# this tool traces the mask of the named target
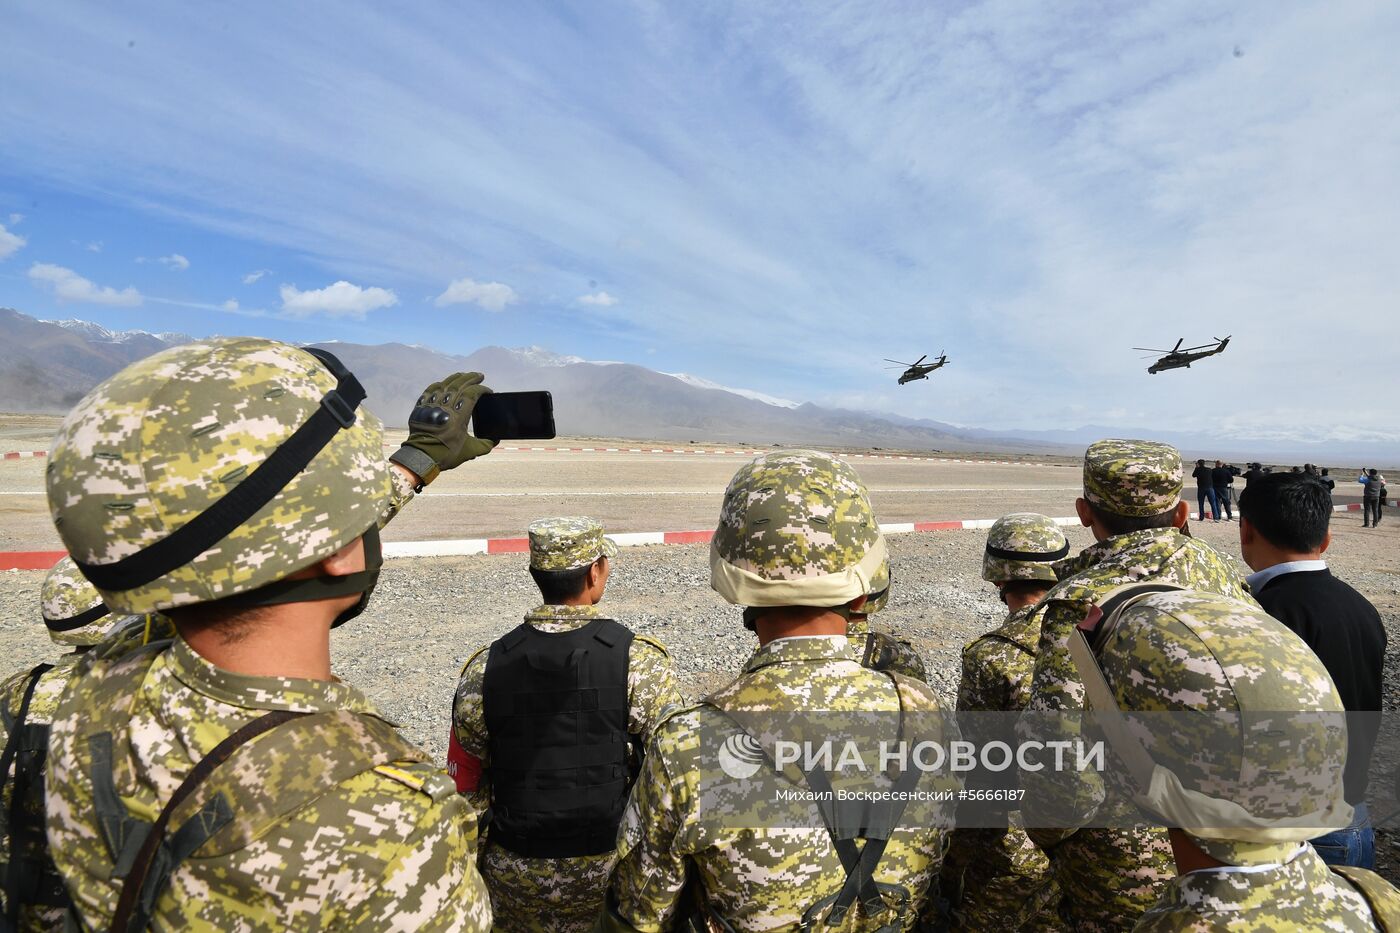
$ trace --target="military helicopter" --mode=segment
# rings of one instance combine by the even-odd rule
[[[1147,369],[1151,375],[1166,370],[1178,368],[1189,368],[1191,363],[1203,358],[1222,353],[1232,337],[1228,336],[1224,338],[1215,338],[1216,345],[1204,345],[1192,348],[1181,349],[1184,338],[1179,339],[1174,348],[1169,351],[1147,348],[1132,348],[1154,354],[1159,353],[1165,354]]]
[[[887,359],[886,362],[895,363],[899,366],[907,367],[898,380],[898,384],[902,385],[914,380],[927,379],[929,374],[945,365],[947,361],[946,352],[940,354],[939,358],[935,362],[924,364],[927,354],[922,355],[915,363],[908,363]]]

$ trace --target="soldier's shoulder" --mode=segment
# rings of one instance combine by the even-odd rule
[[[659,657],[667,659],[671,657],[669,650],[661,641],[651,636],[634,633],[633,649],[638,657]]]
[[[490,644],[481,647],[468,656],[459,673],[459,682],[466,679],[470,676],[479,678],[484,671],[489,655]]]

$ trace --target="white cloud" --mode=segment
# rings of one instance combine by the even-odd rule
[[[7,258],[26,245],[27,240],[23,237],[8,231],[4,225],[0,225],[0,260]],[[12,214],[11,223],[15,222]]]
[[[270,270],[261,269],[245,274],[242,278],[243,284],[248,285],[254,284],[270,272]]]
[[[339,317],[363,319],[368,312],[398,304],[398,299],[393,291],[378,287],[364,288],[342,280],[321,289],[301,291],[294,285],[282,284],[280,288],[283,310],[294,317],[304,317],[319,313],[335,318]]]
[[[168,256],[160,257],[157,261],[174,271],[185,271],[190,267],[190,263],[188,259],[181,254],[175,253]]]
[[[58,301],[119,306],[136,306],[142,304],[143,296],[134,288],[128,287],[119,291],[111,287],[99,286],[69,269],[52,264],[36,263],[29,268],[28,276],[37,286],[50,288]]]
[[[93,241],[86,244],[85,249],[91,252],[98,253],[102,252],[104,245],[103,241]]]
[[[24,215],[20,213],[11,213],[8,217],[8,221],[10,225],[17,225],[24,220]]]
[[[223,311],[235,312],[239,310],[239,304],[237,300],[231,298],[224,302],[222,306]]]
[[[597,291],[599,292],[587,294],[580,296],[578,300],[581,304],[593,306],[607,307],[611,307],[617,304],[619,300],[605,291]]]
[[[435,304],[440,307],[453,304],[475,304],[487,311],[494,312],[503,311],[506,307],[519,301],[519,296],[510,286],[498,282],[478,283],[468,277],[452,281],[443,293],[436,298]]]

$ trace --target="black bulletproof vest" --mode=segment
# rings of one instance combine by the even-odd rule
[[[490,840],[524,857],[553,858],[600,854],[613,850],[629,787],[628,750],[628,652],[633,634],[615,620],[598,618],[571,632],[544,633],[524,623],[491,645],[484,677],[483,708],[489,739],[492,810]]]

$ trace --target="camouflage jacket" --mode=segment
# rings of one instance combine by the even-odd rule
[[[490,843],[488,827],[479,865],[490,891],[497,927],[523,933],[587,931],[602,909],[603,899],[616,857],[614,853],[568,858],[529,858]],[[629,732],[648,742],[665,712],[681,703],[670,656],[661,644],[644,636],[634,636],[628,655]],[[490,808],[490,768],[489,739],[482,700],[488,649],[483,647],[467,661],[459,681],[453,703],[453,732],[462,750],[480,761],[484,780],[467,798],[479,813]],[[572,631],[603,615],[596,606],[541,605],[525,616],[527,622],[544,632]]]
[[[898,710],[940,711],[937,698],[927,686],[912,680],[871,671],[860,666],[860,654],[845,636],[777,639],[758,649],[737,680],[702,703],[677,712],[662,723],[647,753],[619,834],[620,859],[612,883],[617,922],[646,933],[667,929],[693,892],[686,892],[687,875],[694,875],[704,902],[735,931],[796,930],[807,908],[839,891],[847,874],[813,803],[802,805],[803,824],[772,825],[733,815],[761,806],[744,783],[729,784],[732,806],[708,804],[703,780],[725,762],[723,750],[744,733],[711,702],[761,713],[793,714],[823,711],[894,713]],[[901,886],[909,895],[910,907],[899,928],[908,929],[942,860],[952,804],[942,804],[932,820],[901,819],[876,870],[875,881]]]
[[[1047,859],[1013,818],[1007,828],[963,828],[955,830],[940,880],[942,892],[949,902],[955,930],[1019,929],[1035,915],[1042,915],[1041,929],[1051,922],[1056,895]],[[957,708],[959,712],[1016,712],[1027,706],[1039,637],[1038,621],[1030,606],[1012,612],[1001,625],[964,646]],[[984,734],[973,717],[960,722],[964,739],[980,744],[993,740],[1012,741],[1015,735]]]
[[[288,770],[235,784],[275,800],[278,788],[306,791],[307,803],[273,822],[243,846],[187,858],[176,868],[154,909],[153,929],[270,931],[294,929],[487,931],[491,923],[488,895],[474,864],[475,818],[443,773],[423,762],[377,766],[325,787],[302,788],[307,770],[289,761]],[[98,657],[71,683],[53,723],[46,787],[49,841],[83,927],[104,930],[110,923],[120,886],[111,876],[113,861],[109,833],[100,820],[93,782],[102,780],[91,744],[78,741],[94,712],[104,679],[125,665],[148,664],[134,693],[108,768],[127,816],[150,822],[196,763],[228,735],[270,710],[328,713],[346,711],[378,718],[362,693],[341,682],[238,675],[212,666],[179,639],[152,656],[151,649],[110,659]],[[234,799],[235,826],[246,814]]]
[[[861,654],[863,665],[874,670],[888,670],[926,683],[928,679],[926,667],[918,652],[910,642],[900,638],[892,632],[872,628],[868,616],[859,616],[849,621],[847,629],[847,637]]]
[[[1061,891],[1060,914],[1079,928],[1113,930],[1123,928],[1153,904],[1162,885],[1175,874],[1165,830],[1149,826],[1128,800],[1106,795],[1101,776],[1089,770],[1070,780],[1048,768],[1020,775],[1026,794],[1022,809],[1032,839],[1048,849],[1054,875]],[[1031,613],[1041,630],[1029,704],[1018,729],[1022,739],[1040,741],[1078,739],[1078,722],[1040,713],[1076,713],[1085,709],[1084,689],[1068,652],[1068,639],[1075,626],[1084,619],[1099,595],[1125,583],[1156,580],[1253,602],[1234,563],[1209,545],[1171,529],[1152,529],[1119,535],[1097,543],[1056,566],[1060,581]],[[1130,828],[1083,828],[1092,820]]]
[[[1377,927],[1370,904],[1347,879],[1332,871],[1311,846],[1304,846],[1288,863],[1248,872],[1207,869],[1188,873],[1171,880],[1155,905],[1142,916],[1134,930],[1138,933],[1271,933],[1284,930],[1331,931],[1335,933],[1372,933]],[[1381,910],[1392,918],[1400,912],[1400,893],[1375,876],[1377,884],[1387,888]]]

